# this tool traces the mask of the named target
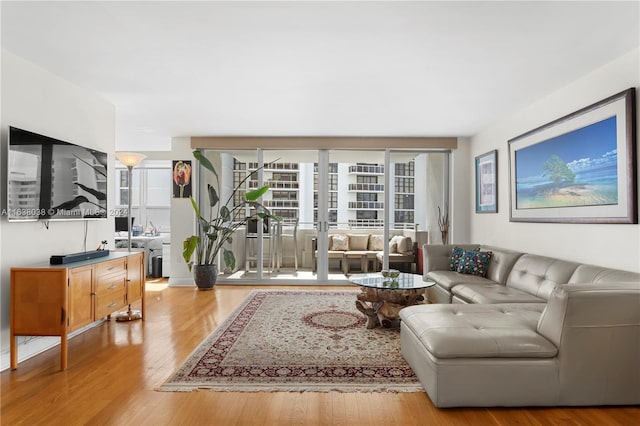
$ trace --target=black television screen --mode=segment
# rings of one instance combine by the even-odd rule
[[[102,218],[107,218],[107,153],[98,151],[10,126],[9,133],[7,208],[8,220],[14,221],[23,220],[56,220]]]

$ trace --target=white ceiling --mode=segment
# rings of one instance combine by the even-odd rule
[[[545,2],[266,2],[161,2],[16,2],[2,1],[2,47],[80,86],[101,95],[115,105],[117,117],[117,149],[158,150],[169,149],[172,136],[471,136],[497,120],[538,100],[640,45],[640,2],[583,2],[567,1]]]

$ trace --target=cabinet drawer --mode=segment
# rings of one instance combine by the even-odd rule
[[[109,275],[97,276],[96,281],[95,292],[98,294],[105,293],[109,293],[115,291],[126,290],[126,275],[123,271],[119,273],[114,273]]]
[[[108,292],[99,293],[96,295],[95,318],[97,319],[102,318],[120,309],[123,309],[126,305],[126,292],[124,287]]]
[[[125,257],[120,259],[116,259],[105,262],[100,263],[96,265],[96,275],[98,278],[102,276],[111,274],[119,272],[126,272],[126,261]]]
[[[122,274],[116,274],[108,275],[105,277],[99,277],[96,281],[96,319],[104,317],[115,311],[124,307],[127,303],[127,298],[126,275]]]
[[[122,308],[126,305],[126,273],[122,272],[113,272],[107,275],[97,276],[95,284],[95,319],[101,318],[113,312]]]

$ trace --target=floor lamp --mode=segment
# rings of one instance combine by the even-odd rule
[[[132,174],[133,168],[141,163],[146,157],[145,155],[132,152],[119,152],[115,154],[119,161],[127,167],[128,171],[128,215],[127,219],[128,239],[128,251],[130,252],[132,247],[132,243],[131,239],[132,235],[132,229],[133,224],[131,223],[132,213]],[[141,311],[135,311],[131,309],[130,303],[126,312],[117,313],[115,316],[116,321],[129,321],[141,319],[142,315]]]

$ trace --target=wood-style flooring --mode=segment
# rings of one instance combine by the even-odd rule
[[[211,292],[202,292],[189,288],[165,288],[156,284],[149,284],[147,289],[146,320],[128,323],[108,322],[70,339],[67,371],[59,371],[59,346],[21,363],[15,371],[7,370],[1,373],[1,400],[0,423],[5,425],[248,425],[492,425],[640,425],[640,407],[582,408],[436,409],[425,393],[282,393],[278,392],[238,393],[202,390],[193,392],[161,392],[155,391],[182,363],[197,345],[223,321],[251,290],[250,286],[218,286]],[[294,288],[319,289],[323,287],[278,287],[267,288]]]

